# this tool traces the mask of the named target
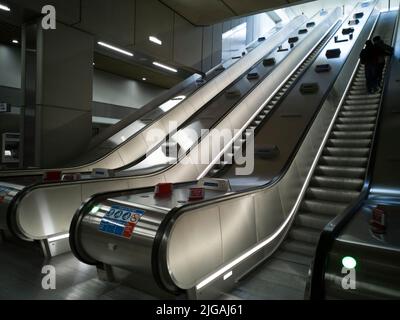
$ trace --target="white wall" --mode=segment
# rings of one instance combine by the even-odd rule
[[[140,108],[160,94],[165,90],[158,87],[122,77],[98,70],[94,70],[93,93],[93,101],[98,102],[120,106],[134,108]]]

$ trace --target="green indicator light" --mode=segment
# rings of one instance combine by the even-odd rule
[[[98,206],[97,206],[93,207],[93,209],[91,211],[92,215],[93,214],[97,213],[100,209],[100,207]]]
[[[342,263],[345,268],[350,269],[355,269],[357,265],[357,261],[352,257],[347,256],[349,257],[345,257],[342,259]]]

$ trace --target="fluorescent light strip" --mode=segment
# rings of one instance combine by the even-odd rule
[[[150,41],[158,45],[162,45],[162,41],[159,39],[153,36],[149,36],[149,41]]]
[[[12,43],[17,44],[19,44],[19,41],[17,40],[12,40]]]
[[[161,68],[165,69],[169,71],[177,73],[178,71],[178,70],[171,67],[165,65],[158,62],[153,62],[153,66],[154,65]]]
[[[105,47],[112,50],[116,51],[125,55],[133,57],[135,55],[132,53],[124,50],[111,45],[103,42],[98,42],[98,45]]]
[[[12,10],[8,7],[4,5],[0,4],[0,10],[7,11],[8,11],[8,12]]]
[[[322,142],[312,165],[295,204],[291,211],[289,216],[280,228],[270,237],[265,240],[242,255],[201,282],[197,286],[196,284],[196,289],[199,290],[226,273],[244,260],[263,248],[276,239],[286,227],[291,220],[293,216],[297,211],[300,205],[304,195],[308,187],[310,181],[321,156],[325,146],[329,138],[331,132],[342,106],[356,73],[358,69],[359,63],[357,63],[350,81],[347,86],[344,94],[340,102],[333,118]]]
[[[57,236],[50,238],[48,238],[48,242],[53,242],[69,238],[69,233],[68,233],[66,234],[65,234]]]

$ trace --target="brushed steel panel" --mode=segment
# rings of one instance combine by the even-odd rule
[[[242,252],[253,245],[257,242],[257,235],[255,221],[254,199],[253,196],[246,196],[244,198],[228,202],[220,206],[221,226],[223,249],[223,258],[224,262],[228,262],[238,255],[238,253]]]
[[[80,185],[68,185],[54,189],[50,188],[42,189],[36,189],[23,198],[17,210],[16,217],[19,228],[22,233],[29,238],[38,240],[46,238],[53,235],[68,232],[70,223],[73,215],[82,202]]]
[[[187,289],[193,286],[196,280],[206,276],[206,270],[210,267],[214,269],[223,263],[222,253],[221,230],[218,207],[212,207],[205,210],[203,209],[194,211],[189,215],[184,215],[179,218],[174,225],[168,242],[167,253],[167,263],[172,277],[181,288]]]

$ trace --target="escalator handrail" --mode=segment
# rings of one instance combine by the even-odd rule
[[[381,99],[379,103],[379,109],[375,125],[375,130],[373,135],[370,153],[367,166],[367,170],[362,190],[360,194],[347,208],[344,212],[336,217],[323,229],[318,242],[314,259],[311,270],[310,282],[310,286],[308,294],[308,298],[312,300],[323,300],[325,296],[325,291],[324,287],[325,281],[325,270],[328,254],[333,244],[335,239],[343,229],[352,219],[355,215],[362,207],[369,194],[376,160],[376,150],[379,139],[381,123],[380,122],[383,110],[382,106],[385,101],[385,92],[388,87],[391,74],[391,70],[388,70],[385,75],[384,80],[384,86],[382,89]],[[392,40],[392,45],[395,43],[398,31],[400,18],[400,11],[399,11]],[[389,67],[393,62],[393,56],[387,63]]]

